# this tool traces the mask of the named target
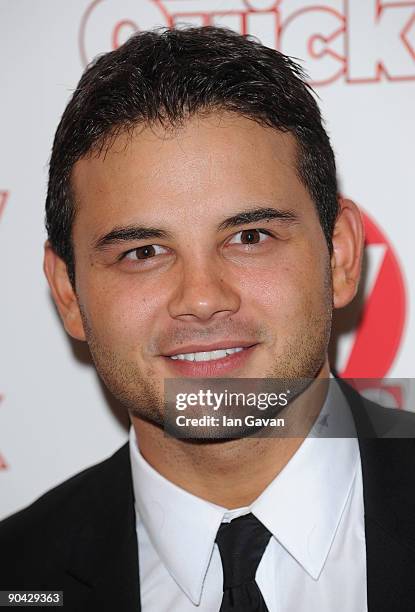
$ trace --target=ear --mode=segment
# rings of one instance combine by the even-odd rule
[[[355,203],[348,199],[340,197],[339,199],[340,211],[335,224],[332,241],[333,247],[333,253],[331,259],[331,263],[333,287],[333,303],[335,308],[340,308],[345,306],[350,303],[356,294],[360,278],[362,261],[364,246],[364,228],[361,214],[359,209]]]
[[[66,264],[55,252],[48,241],[45,243],[44,256],[44,264],[43,268],[55,303],[61,317],[65,329],[69,335],[76,339],[86,341],[82,320],[76,295],[68,276]]]

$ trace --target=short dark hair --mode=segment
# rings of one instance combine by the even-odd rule
[[[46,226],[51,246],[66,264],[70,281],[75,284],[75,265],[72,241],[72,226],[76,210],[75,200],[71,188],[71,174],[74,164],[89,153],[109,145],[118,134],[139,124],[153,124],[159,121],[162,125],[176,127],[194,114],[222,110],[234,112],[264,125],[294,135],[298,148],[297,172],[315,203],[330,255],[332,251],[332,233],[338,210],[338,199],[335,160],[328,136],[323,126],[319,109],[302,68],[286,55],[262,45],[254,39],[223,28],[207,26],[156,30],[135,34],[117,49],[100,56],[87,67],[64,112],[56,132],[50,161],[48,190],[46,202]]]

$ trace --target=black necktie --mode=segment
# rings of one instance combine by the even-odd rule
[[[255,581],[255,577],[258,566],[271,536],[271,534],[266,528],[252,513],[237,518],[228,523],[221,523],[216,538],[222,561],[224,581],[223,586],[224,594],[219,612],[269,612],[260,590]]]

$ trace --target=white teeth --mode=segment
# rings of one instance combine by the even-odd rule
[[[245,350],[241,347],[236,347],[234,348],[220,349],[212,351],[191,353],[174,355],[170,356],[171,359],[185,360],[190,361],[206,361],[218,359],[226,357],[228,355]]]
[[[237,347],[233,348],[230,348],[226,349],[226,353],[228,354],[232,354],[244,350],[242,347]]]

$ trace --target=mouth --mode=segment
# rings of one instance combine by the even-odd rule
[[[234,346],[212,347],[188,347],[182,348],[180,353],[177,351],[170,355],[163,356],[170,370],[180,376],[187,376],[204,377],[225,375],[230,372],[245,365],[247,361],[251,356],[255,348],[259,344],[239,345]]]

